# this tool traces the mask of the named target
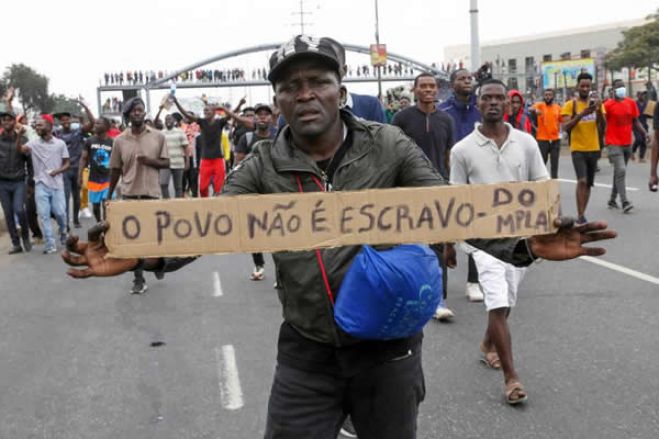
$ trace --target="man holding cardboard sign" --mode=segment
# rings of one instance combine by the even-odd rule
[[[355,245],[313,251],[281,252],[274,254],[282,289],[278,291],[285,311],[279,336],[277,365],[268,410],[265,438],[297,438],[306,437],[335,439],[346,416],[351,414],[360,438],[415,438],[418,407],[425,394],[421,361],[422,332],[403,339],[385,340],[357,340],[342,332],[334,321],[332,300],[360,247]],[[344,48],[331,38],[316,39],[301,35],[283,45],[271,58],[269,79],[273,85],[278,105],[289,124],[274,140],[260,142],[251,154],[228,177],[224,192],[229,195],[361,190],[442,185],[446,183],[419,148],[395,127],[362,121],[339,109],[341,99],[339,54]],[[506,261],[528,266],[536,256],[558,260],[605,253],[602,248],[584,248],[581,244],[615,237],[602,222],[573,228],[563,228],[558,233],[521,240],[470,241]],[[175,270],[195,259],[166,258],[132,259],[105,258],[108,251],[101,236],[108,227],[93,229],[88,244],[72,238],[63,257],[68,264],[87,268],[68,270],[71,277],[112,276],[136,268],[160,272]],[[225,203],[231,197],[221,197]]]

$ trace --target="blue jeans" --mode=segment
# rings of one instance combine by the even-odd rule
[[[15,220],[15,216],[17,216],[20,224],[22,237],[24,242],[29,242],[29,229],[27,221],[26,211],[24,207],[25,189],[25,181],[21,180],[15,181],[0,179],[0,201],[4,214],[7,227],[13,247],[20,247],[20,238],[17,231]]]
[[[37,206],[37,212],[41,221],[41,225],[45,240],[45,248],[56,248],[50,217],[51,213],[55,216],[59,229],[60,236],[66,235],[67,228],[65,206],[65,194],[64,189],[57,189],[49,187],[38,181],[35,187],[35,198]]]

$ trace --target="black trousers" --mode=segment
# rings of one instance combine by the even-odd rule
[[[76,224],[80,221],[78,217],[81,203],[80,194],[80,188],[78,184],[78,177],[79,167],[70,167],[63,175],[65,190],[66,206],[67,222],[67,226],[70,226],[71,220],[71,214],[72,214],[73,223]],[[69,208],[70,198],[73,198],[73,208],[71,213]]]
[[[281,363],[277,365],[269,401],[265,439],[298,439],[303,438],[326,439],[336,439],[346,417],[350,414],[359,439],[416,439],[418,407],[425,397],[425,387],[420,350],[400,359],[394,359],[365,370],[349,379],[329,373],[304,371]]]
[[[184,171],[182,185],[182,190],[185,195],[189,188],[192,197],[198,197],[198,169],[191,166]]]
[[[553,141],[538,141],[538,143],[543,160],[546,164],[549,158],[550,161],[550,174],[552,179],[558,178],[558,172],[560,149],[560,140],[555,140]]]

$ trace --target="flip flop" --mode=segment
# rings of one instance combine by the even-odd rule
[[[480,361],[489,368],[496,370],[499,370],[501,367],[501,363],[500,359],[498,355],[495,351],[486,351],[483,344],[481,342],[480,348],[482,355]]]
[[[518,381],[512,381],[507,383],[505,387],[506,402],[510,405],[516,405],[527,401],[528,397],[526,393],[522,384]]]

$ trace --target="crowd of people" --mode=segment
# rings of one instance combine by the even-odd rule
[[[250,81],[267,81],[268,70],[265,66],[247,71],[243,68],[215,69],[197,69],[183,72],[177,75],[173,80],[182,83],[208,83]],[[169,72],[165,70],[130,70],[118,72],[106,72],[103,76],[103,84],[107,86],[118,85],[139,85],[165,78],[169,76]],[[381,67],[380,73],[384,77],[409,77],[418,73],[418,69],[401,63],[389,63]],[[346,77],[372,77],[377,75],[377,67],[369,65],[346,66]],[[447,66],[442,65],[443,69],[451,67]],[[437,67],[433,63],[431,67]]]
[[[192,262],[196,258],[111,259],[101,240],[105,202],[114,199],[143,200],[173,197],[206,197],[223,194],[302,192],[451,184],[477,184],[557,178],[562,136],[566,132],[577,181],[577,226],[563,225],[556,234],[522,239],[471,241],[459,245],[468,256],[467,299],[485,304],[488,325],[480,344],[483,364],[503,374],[505,402],[515,406],[529,397],[514,366],[508,317],[515,303],[526,268],[538,257],[559,261],[587,254],[600,256],[604,249],[581,247],[585,243],[615,237],[600,223],[587,222],[586,209],[602,151],[605,146],[614,171],[609,207],[629,214],[633,207],[625,192],[625,167],[637,150],[642,163],[649,143],[648,121],[654,117],[654,127],[659,129],[659,108],[641,93],[635,101],[627,97],[624,82],[613,82],[611,98],[603,99],[593,90],[593,78],[585,72],[579,76],[575,97],[559,105],[552,89],[546,89],[540,102],[525,102],[523,95],[495,79],[478,77],[463,67],[450,72],[451,97],[438,103],[438,83],[432,74],[393,65],[383,70],[395,75],[417,74],[412,87],[385,105],[376,97],[353,93],[341,82],[346,75],[371,75],[367,65],[352,69],[346,66],[344,48],[331,38],[311,39],[300,35],[271,56],[269,69],[255,69],[251,75],[272,82],[277,103],[247,106],[244,98],[232,109],[206,101],[201,115],[184,108],[172,92],[173,112],[161,105],[154,118],[148,118],[142,98],[134,97],[120,105],[124,125],[96,116],[80,101],[85,117],[63,113],[36,117],[34,126],[12,111],[11,96],[6,97],[7,109],[0,114],[0,195],[12,243],[11,254],[31,250],[33,241],[43,240],[46,255],[64,247],[64,258],[70,265],[87,267],[68,271],[72,277],[109,276],[131,271],[135,274],[130,292],[138,295],[148,290],[143,271],[152,271],[159,278]],[[284,317],[280,333],[278,363],[267,416],[266,437],[330,437],[339,433],[366,438],[415,438],[417,409],[424,397],[420,334],[397,340],[358,341],[343,334],[332,318],[333,298],[357,249],[333,249],[272,255],[279,272],[275,286],[283,297]],[[436,320],[455,319],[447,304],[447,271],[457,265],[455,244],[431,245],[444,277]],[[105,83],[140,82],[165,76],[164,71],[105,74]],[[90,215],[100,224],[90,236],[98,241],[92,247],[68,234]],[[264,280],[265,255],[253,254],[252,281]],[[657,130],[651,165],[650,190],[657,190]],[[244,70],[221,71],[220,80],[244,79]],[[352,166],[341,166],[348,157],[359,162]],[[57,222],[59,234],[53,232],[51,215]],[[196,70],[191,80],[204,80]]]

